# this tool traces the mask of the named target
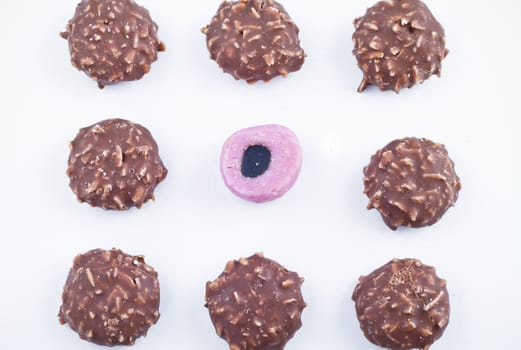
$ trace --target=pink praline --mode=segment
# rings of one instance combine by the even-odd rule
[[[227,187],[235,194],[241,198],[258,203],[273,200],[282,196],[294,185],[300,172],[302,161],[302,151],[299,141],[293,131],[284,126],[271,124],[251,127],[237,131],[227,139],[223,146],[221,156],[221,173]],[[266,172],[254,178],[246,177],[241,173],[241,166],[244,153],[251,146],[262,145],[271,152],[271,160]]]

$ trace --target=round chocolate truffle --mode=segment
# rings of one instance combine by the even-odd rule
[[[206,36],[208,49],[213,60],[226,72],[231,74],[237,79],[243,79],[250,83],[253,83],[260,80],[267,81],[279,75],[285,76],[289,73],[299,70],[304,62],[305,56],[298,37],[299,29],[290,17],[281,4],[273,0],[240,0],[238,1],[224,1],[211,21],[212,22],[201,30]]]
[[[282,350],[288,341],[301,326],[301,314],[306,305],[304,301],[300,290],[303,279],[299,277],[297,273],[289,271],[273,260],[265,258],[260,254],[256,254],[250,257],[228,262],[223,273],[214,282],[207,282],[206,289],[206,305],[208,309],[217,334],[228,342],[230,350]]]
[[[295,134],[288,128],[278,125],[261,125],[240,130],[236,132],[226,140],[221,153],[221,172],[226,186],[234,193],[241,198],[258,203],[276,199],[285,194],[295,183],[300,172],[302,160],[302,153],[300,144]]]
[[[418,259],[394,259],[366,276],[360,278],[352,296],[355,303],[356,311],[360,326],[368,340],[374,344],[384,348],[393,349],[420,349],[427,350],[433,342],[440,338],[448,325],[450,313],[449,297],[446,287],[446,281],[437,276],[434,267],[423,265]]]
[[[378,2],[372,7],[368,9],[365,15],[354,20],[355,31],[353,35],[354,48],[353,52],[364,75],[358,91],[362,92],[368,85],[373,84],[378,86],[380,90],[387,90],[391,89],[397,92],[403,87],[411,87],[415,84],[421,83],[433,74],[440,76],[441,72],[441,62],[449,52],[445,47],[445,35],[444,30],[424,3],[418,0],[387,0]]]
[[[454,163],[449,157],[444,145],[422,138],[421,139],[409,137],[392,141],[373,155],[369,165],[364,168],[364,192],[369,198],[368,209],[376,208],[380,213],[384,221],[394,231],[398,226],[419,227],[435,224],[456,201],[461,187],[461,182],[454,169]]]
[[[150,266],[145,263],[143,256],[132,256],[115,249],[109,250],[96,249],[76,256],[66,282],[62,296],[63,303],[59,311],[59,320],[61,324],[68,323],[71,329],[77,332],[82,339],[101,345],[113,346],[118,345],[132,345],[138,337],[145,336],[150,326],[156,323],[159,318],[160,289],[156,271]]]
[[[157,37],[158,26],[151,18],[148,10],[138,5],[132,0],[83,0],[77,5],[74,17],[67,24],[66,31],[61,33],[61,37],[68,40],[72,65],[97,81],[99,87],[124,81],[140,80],[150,69],[151,63],[157,59],[157,53],[164,50],[164,46]]]
[[[123,119],[108,119],[87,127],[80,129],[76,137],[70,144],[70,154],[68,162],[67,174],[70,180],[70,186],[80,202],[86,202],[93,206],[108,209],[125,210],[133,206],[140,208],[142,204],[150,199],[154,199],[153,191],[158,184],[165,179],[167,172],[159,156],[157,144],[148,130],[142,126]]]

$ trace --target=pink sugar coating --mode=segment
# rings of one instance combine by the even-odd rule
[[[224,144],[221,155],[221,173],[227,187],[235,194],[243,199],[259,203],[275,199],[285,194],[294,184],[300,172],[302,160],[302,153],[300,144],[295,134],[288,128],[278,125],[262,125],[239,130],[229,137]],[[271,153],[271,161],[266,172],[256,178],[249,178],[242,175],[241,166],[243,155],[247,147],[261,145],[267,148]]]

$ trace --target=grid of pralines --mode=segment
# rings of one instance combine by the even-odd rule
[[[83,339],[101,345],[131,345],[158,321],[160,292],[157,272],[145,262],[143,256],[133,256],[116,249],[108,250],[96,249],[76,256],[65,285],[59,315],[60,323],[67,323]],[[217,334],[227,342],[230,350],[281,350],[301,326],[301,315],[306,305],[300,290],[303,278],[257,252],[249,257],[229,261],[221,275],[206,284],[206,305]],[[138,207],[154,197],[154,188],[167,177],[168,173],[159,156],[158,147],[149,130],[140,125],[124,119],[107,119],[81,129],[71,144],[67,172],[71,188],[79,200],[104,209],[121,210]],[[394,259],[360,279],[352,295],[361,329],[368,340],[378,346],[395,349],[427,348],[443,334],[449,321],[450,309],[446,282],[437,276],[434,268],[414,259]],[[410,88],[435,74],[441,75],[441,62],[447,55],[444,30],[424,3],[418,0],[387,0],[373,4],[362,17],[354,19],[353,53],[364,76],[358,91],[362,92],[368,85],[375,85],[381,90],[393,90],[397,93],[404,87]],[[424,138],[408,137],[392,141],[377,151],[364,169],[364,192],[369,198],[368,209],[377,208],[388,227],[394,230],[400,226],[419,227],[435,224],[457,200],[461,182],[443,145]],[[68,41],[72,65],[96,81],[99,87],[143,78],[165,46],[158,38],[158,27],[146,9],[131,0],[82,0],[61,36]],[[210,56],[224,72],[250,83],[270,80],[300,70],[307,56],[300,45],[299,28],[281,4],[273,0],[223,1],[210,23],[202,28]],[[302,154],[299,141],[292,131],[280,125],[263,125],[236,131],[224,144],[221,157],[221,170],[225,184],[234,193],[243,199],[258,202],[273,200],[285,194],[294,184],[300,171]]]

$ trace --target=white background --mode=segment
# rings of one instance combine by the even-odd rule
[[[352,19],[364,14],[373,1],[318,1],[284,0],[284,6],[301,29],[301,43],[308,56],[301,71],[271,81],[250,86],[223,73],[210,58],[200,28],[209,22],[219,4],[218,0],[178,1],[141,0],[159,26],[159,37],[168,46],[145,79],[99,90],[94,82],[70,65],[67,44],[58,34],[75,12],[76,0],[30,1],[1,1],[2,36],[1,139],[1,226],[0,349],[99,349],[57,322],[62,288],[74,256],[89,249],[118,247],[131,254],[142,254],[159,273],[161,285],[161,319],[133,349],[227,349],[225,342],[217,337],[204,306],[204,283],[220,275],[227,260],[260,251],[306,278],[302,291],[309,306],[303,313],[303,327],[287,345],[287,350],[335,349],[377,349],[362,337],[350,296],[358,278],[395,257],[415,257],[437,267],[438,274],[447,280],[452,304],[451,320],[445,334],[432,349],[518,349],[521,326],[520,279],[519,178],[520,162],[518,149],[520,75],[519,70],[521,5],[515,0],[483,1],[429,0],[428,5],[445,29],[450,54],[443,63],[442,79],[435,77],[398,95],[371,88],[361,94],[355,92],[362,77],[351,53]],[[116,115],[148,126],[159,145],[161,156],[170,174],[156,190],[156,201],[126,212],[105,211],[76,202],[65,174],[68,146],[80,128]],[[388,230],[376,211],[367,211],[361,172],[372,154],[391,140],[406,136],[426,137],[445,144],[464,185],[457,202],[436,225],[427,228]],[[302,143],[304,159],[299,181],[284,197],[272,202],[257,205],[237,198],[224,186],[219,170],[219,155],[224,140],[239,128],[276,122],[294,130]]]

